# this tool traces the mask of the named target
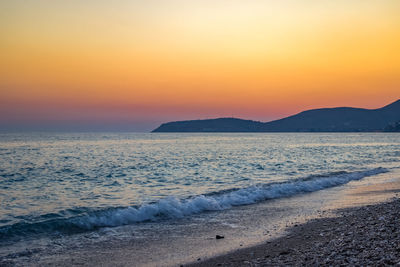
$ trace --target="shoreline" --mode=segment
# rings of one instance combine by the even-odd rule
[[[112,229],[103,229],[103,235],[96,232],[74,236],[56,238],[43,243],[25,244],[26,249],[17,250],[0,258],[0,266],[183,266],[247,266],[318,265],[357,264],[345,260],[358,255],[371,243],[380,251],[367,251],[370,260],[359,265],[400,263],[399,223],[393,224],[400,213],[400,181],[397,173],[384,173],[341,187],[336,187],[298,196],[268,201],[249,206],[239,207],[235,209],[195,216],[177,221],[170,221],[161,228],[156,224],[143,224],[143,230],[130,226]],[[355,254],[342,254],[353,249],[349,245],[354,237],[363,236],[365,232],[358,233],[360,229],[372,234],[377,233],[384,229],[383,233],[396,233],[394,241],[382,247],[373,243],[377,240],[365,241]],[[385,215],[390,224],[388,229],[384,221],[378,219]],[[398,249],[391,254],[386,257],[385,250],[390,251],[393,247]],[[332,251],[343,258],[332,258]],[[216,239],[216,235],[224,235],[222,239]],[[323,254],[318,252],[326,248],[327,252]],[[387,217],[385,213],[389,214],[391,218]],[[151,248],[159,250],[154,252]]]
[[[399,191],[397,188],[395,197],[386,202],[382,203],[336,210],[337,217],[328,218],[324,217],[311,220],[302,225],[295,225],[288,230],[286,235],[259,245],[245,248],[207,259],[200,259],[196,262],[183,265],[186,266],[281,266],[338,265],[342,264],[351,265],[391,265],[400,264],[400,222],[397,217],[400,212],[400,204]]]

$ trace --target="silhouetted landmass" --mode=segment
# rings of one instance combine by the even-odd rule
[[[400,100],[397,101],[384,107],[377,109],[369,109],[345,107],[316,109],[304,111],[298,114],[281,119],[269,122],[261,122],[232,118],[224,118],[200,120],[181,121],[164,123],[152,132],[367,132],[382,131],[386,130],[388,126],[393,125],[400,120]]]
[[[152,132],[258,132],[262,130],[264,123],[250,120],[246,120],[234,118],[219,118],[217,119],[195,120],[171,122],[163,124],[159,127]]]
[[[397,122],[393,124],[391,124],[386,127],[385,127],[384,131],[387,132],[400,132],[400,121]]]

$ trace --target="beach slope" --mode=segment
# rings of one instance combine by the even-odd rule
[[[323,265],[336,266],[340,265],[363,266],[371,265],[380,266],[400,264],[400,222],[397,217],[400,212],[400,199],[396,198],[392,201],[380,204],[344,209],[337,211],[338,217],[314,219],[303,225],[294,225],[287,235],[258,246],[247,248],[217,257],[191,264],[190,266],[315,266]]]

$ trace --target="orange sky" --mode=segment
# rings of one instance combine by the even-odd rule
[[[269,0],[218,0],[186,1],[182,0],[112,1],[11,0],[0,2],[0,128],[18,125],[56,126],[93,125],[112,130],[129,123],[132,130],[149,130],[162,121],[230,116],[266,121],[289,115],[309,108],[343,106],[377,108],[400,98],[400,0],[319,0]]]

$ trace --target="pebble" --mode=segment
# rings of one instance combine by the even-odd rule
[[[303,226],[305,230],[310,225],[315,228],[307,231],[302,237],[305,243],[292,249],[290,245],[290,237],[297,237],[303,234],[300,232],[291,233],[289,237],[279,242],[288,242],[288,244],[280,245],[286,247],[275,255],[271,255],[249,260],[250,266],[323,266],[344,266],[348,265],[355,266],[383,266],[400,264],[400,221],[398,217],[400,213],[400,200],[396,199],[391,202],[375,205],[344,210],[341,217],[328,219],[318,219]],[[296,228],[292,227],[293,231],[299,231],[300,227]],[[274,241],[271,245],[278,246]]]

